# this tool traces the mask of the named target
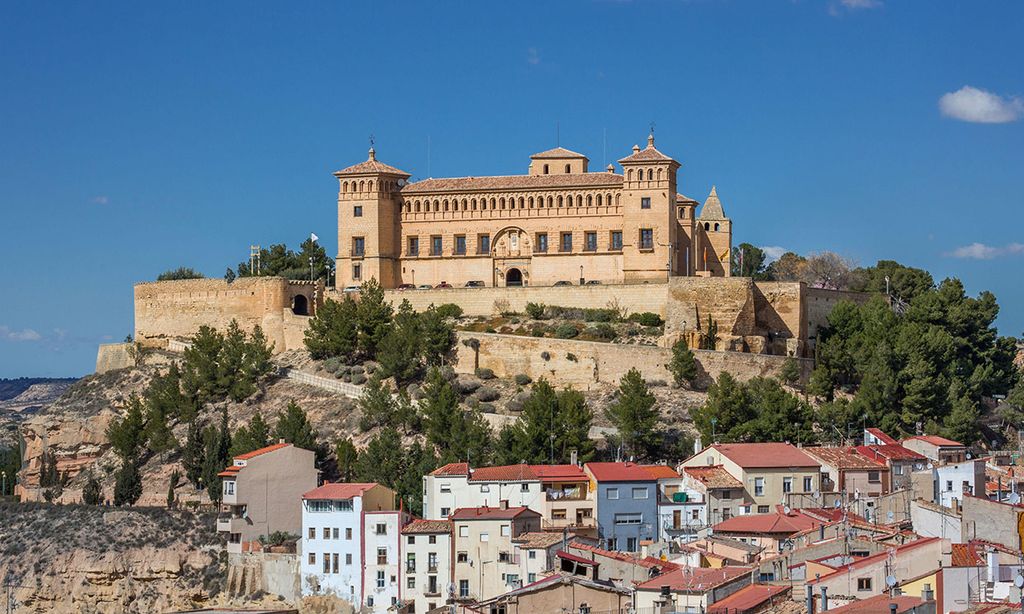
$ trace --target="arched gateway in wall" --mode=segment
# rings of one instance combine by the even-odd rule
[[[530,282],[532,251],[532,242],[528,233],[518,227],[506,227],[498,232],[493,239],[491,252],[493,265],[493,273],[492,286],[527,286]]]

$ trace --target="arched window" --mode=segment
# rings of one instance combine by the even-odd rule
[[[561,208],[562,206],[563,208],[563,198],[560,194],[557,199],[557,206]]]
[[[346,193],[348,190],[348,182],[346,181],[344,182],[342,182],[342,190],[341,188],[342,193]]]
[[[654,179],[654,174],[653,169],[648,169],[647,174],[648,181],[650,181]]]
[[[612,196],[610,193],[606,195],[606,201],[605,201],[607,206],[611,206],[612,204]]]
[[[704,228],[706,231],[710,229],[710,224],[706,222],[704,224]]]
[[[420,211],[421,213],[421,204],[418,200],[415,204],[415,212],[419,213]]]
[[[582,195],[577,195],[576,200],[576,205],[579,207],[583,205],[583,199]]]
[[[434,202],[433,200],[433,210],[434,212],[438,212],[440,208],[440,204],[439,201],[435,200]]]
[[[534,208],[534,196],[533,198],[532,196],[528,198],[528,205],[530,209]]]
[[[615,202],[616,206],[620,206],[621,204],[621,194],[617,194],[615,198]]]
[[[571,172],[571,168],[570,164],[566,164],[565,167],[565,173],[568,174]]]
[[[364,191],[365,187],[365,185],[364,181],[360,181],[359,184],[359,190],[360,192]]]
[[[519,208],[521,209],[525,208],[525,201],[523,197],[519,197],[518,201],[519,203]]]
[[[471,200],[471,209],[474,211],[478,210],[477,209],[477,201],[475,198]]]
[[[587,205],[588,207],[593,205],[593,197],[592,195],[588,195],[587,198]]]
[[[496,200],[492,197],[490,200],[490,209],[494,210],[496,207]]]
[[[499,203],[500,209],[505,209],[506,203],[504,196],[499,199]]]
[[[446,198],[443,202],[443,210],[447,212],[449,209],[449,202]]]
[[[543,167],[543,174],[549,174],[549,166],[548,164],[544,164]]]
[[[660,181],[662,178],[662,170],[663,169],[659,168],[657,170],[657,179]]]
[[[628,181],[632,181],[633,179],[633,169],[629,169],[627,172],[627,179]]]
[[[602,205],[602,195],[600,194],[598,194],[596,200],[597,207]]]
[[[367,189],[372,192],[374,189],[374,184],[373,180],[371,180],[367,182]]]
[[[468,208],[468,203],[466,199],[462,199],[462,211],[466,211]]]
[[[720,227],[719,223],[715,223],[714,226],[714,231],[719,231]]]
[[[553,198],[552,196],[548,196],[547,199],[547,205],[549,208],[553,206]]]

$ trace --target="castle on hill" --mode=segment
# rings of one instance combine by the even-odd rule
[[[410,174],[377,160],[372,147],[367,160],[333,173],[339,181],[338,220],[337,288],[345,288],[375,278],[385,287],[447,283],[457,287],[474,280],[486,286],[543,286],[563,282],[641,283],[666,281],[673,276],[730,276],[732,226],[713,187],[698,214],[699,203],[677,192],[677,173],[681,164],[657,149],[651,134],[644,149],[634,146],[631,154],[619,160],[621,174],[611,164],[602,172],[589,172],[587,156],[560,147],[532,155],[527,175],[444,178],[409,182]]]

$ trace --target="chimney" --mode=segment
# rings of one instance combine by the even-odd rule
[[[922,599],[925,601],[934,601],[934,593],[932,589],[930,584],[924,584],[921,594]]]
[[[508,500],[501,500],[500,503],[500,509],[505,510],[509,509],[509,505]]]
[[[285,444],[286,442],[284,438],[279,438],[278,440],[278,444]]]
[[[821,612],[827,612],[828,608],[827,586],[822,585],[821,588],[821,609],[820,607]]]
[[[702,451],[703,448],[701,439],[699,435],[694,439],[694,454],[697,454]]]
[[[805,585],[806,603],[806,614],[814,614],[814,594],[813,587],[809,584]]]
[[[571,450],[570,460],[570,464],[575,465],[579,464],[578,463],[578,455],[577,450],[573,449],[574,450]]]

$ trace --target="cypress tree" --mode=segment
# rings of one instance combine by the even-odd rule
[[[606,409],[606,416],[615,425],[626,448],[635,456],[642,457],[656,444],[656,435],[655,428],[658,417],[655,398],[638,370],[633,368],[620,380],[619,397]]]

